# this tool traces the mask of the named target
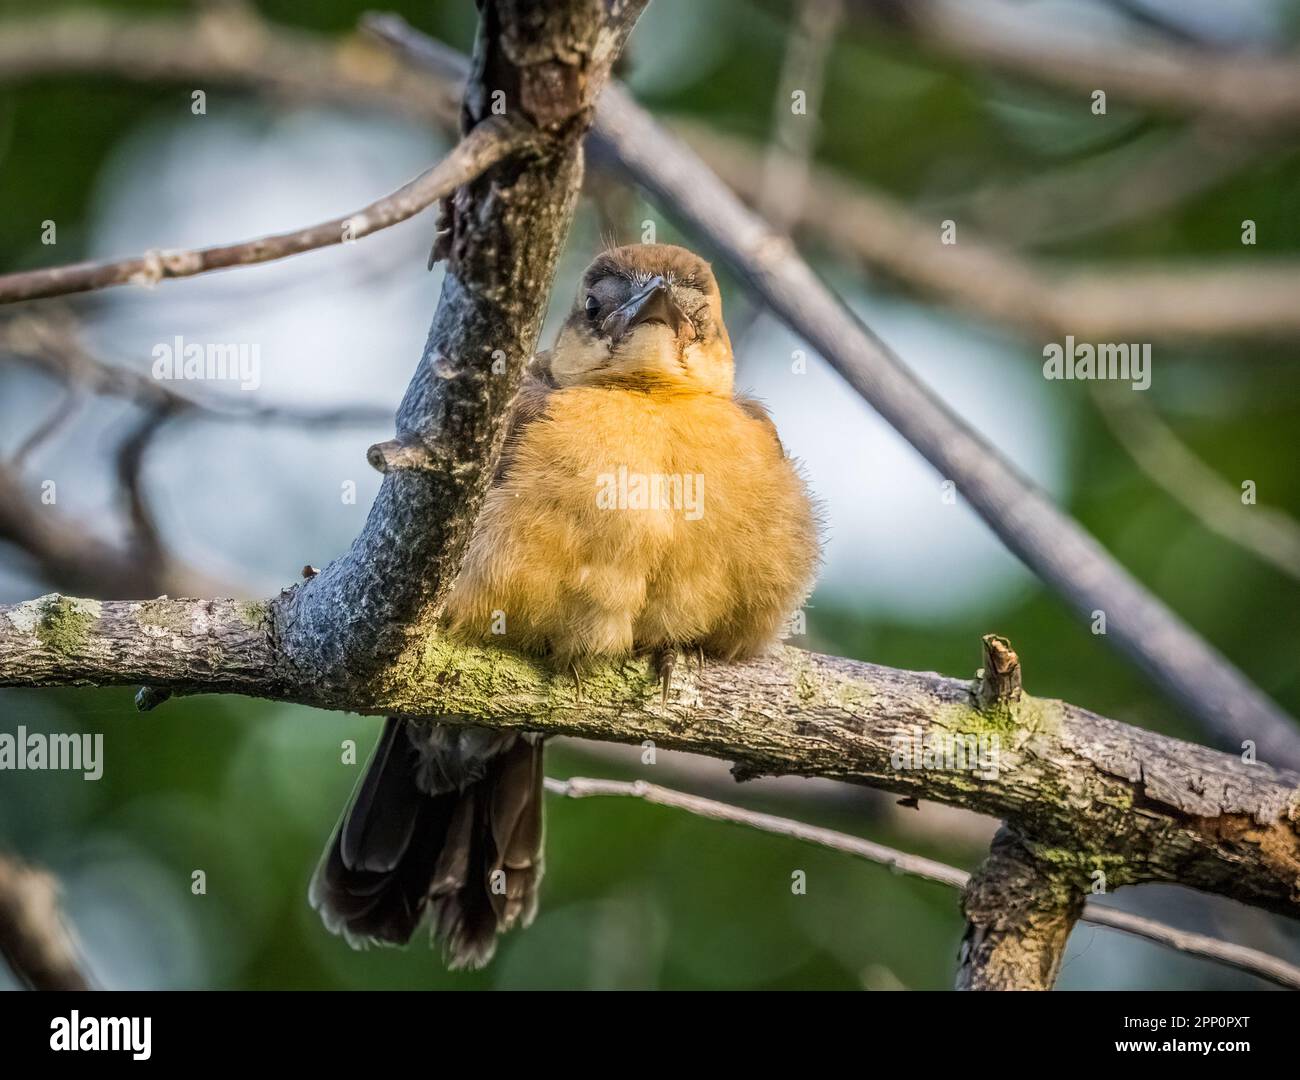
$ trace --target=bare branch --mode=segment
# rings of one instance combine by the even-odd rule
[[[75,415],[84,398],[80,388],[75,386],[66,386],[54,409],[22,442],[15,450],[11,458],[11,466],[19,470],[31,453],[48,440]]]
[[[44,310],[39,317],[24,313],[0,319],[0,358],[21,362],[67,386],[80,396],[91,394],[121,398],[146,409],[222,422],[286,424],[315,428],[388,422],[392,416],[392,407],[375,405],[305,406],[294,404],[250,405],[224,394],[184,394],[165,381],[156,380],[139,371],[105,362],[89,351],[80,337],[78,320],[68,312]]]
[[[1004,827],[995,838],[990,856],[970,880],[963,897],[963,908],[968,920],[960,951],[956,987],[960,990],[1049,990],[1054,986],[1071,930],[1083,911],[1084,895],[1061,870],[1034,856],[1011,830]]]
[[[1290,766],[1300,765],[1300,734],[1291,718],[1123,568],[1093,538],[1026,479],[991,445],[941,402],[910,371],[899,356],[865,327],[820,281],[791,245],[750,212],[688,147],[668,133],[617,84],[602,95],[592,136],[594,151],[620,167],[717,249],[739,276],[791,329],[810,342],[842,376],[949,481],[1021,560],[1089,622],[1104,611],[1108,623],[1104,639],[1146,672],[1167,695],[1225,743],[1236,746],[1248,740],[1265,747],[1268,758]],[[391,17],[366,23],[369,30],[441,74],[454,62],[446,49]]]
[[[0,38],[0,79],[22,82],[55,75],[95,74],[110,71],[135,82],[168,81],[192,85],[202,79],[263,90],[289,103],[322,102],[351,107],[381,108],[420,121],[456,126],[463,86],[434,81],[393,61],[391,54],[360,37],[333,38],[292,27],[268,25],[251,5],[193,16],[135,15],[125,19],[111,11],[83,7],[5,21]]]
[[[1300,285],[1300,270],[1292,260],[1252,261],[1228,268],[1178,263],[1126,269],[1072,269],[1029,261],[979,239],[963,219],[960,244],[936,251],[937,224],[903,204],[824,168],[813,168],[800,222],[839,249],[954,305],[1029,331],[1122,340],[1151,338],[1292,337],[1300,333],[1300,316],[1291,300]],[[429,38],[404,47],[401,19],[367,16],[366,30],[430,67],[422,72],[408,68],[363,39],[336,40],[263,22],[252,13],[203,19],[70,13],[4,22],[0,42],[0,80],[23,80],[46,74],[108,71],[129,79],[213,79],[300,99],[374,106],[454,127],[459,93],[466,72],[463,56]],[[1125,220],[1178,190],[1195,189],[1239,161],[1243,135],[1207,134],[1161,157],[1152,168],[1175,179],[1136,186],[1137,201],[1108,197],[1101,221]],[[760,153],[742,140],[679,123],[702,157],[751,203],[763,172]],[[1022,214],[1025,202],[1017,192],[1000,202]],[[1051,226],[1069,230],[1087,226],[1053,215]],[[1113,193],[1114,182],[1100,178],[1097,183]]]
[[[92,985],[82,970],[81,959],[71,933],[60,912],[58,883],[51,874],[26,864],[11,856],[0,854],[0,953],[20,980],[33,990],[88,990]]]
[[[0,540],[13,544],[31,560],[34,571],[50,585],[107,599],[161,595],[221,595],[232,588],[183,563],[166,550],[149,510],[140,472],[145,451],[162,425],[172,418],[204,419],[219,422],[260,422],[302,425],[316,430],[337,425],[387,423],[393,414],[390,407],[368,406],[309,407],[293,404],[252,406],[213,394],[190,396],[134,370],[105,363],[86,350],[74,318],[56,310],[37,317],[20,313],[0,320],[0,359],[21,362],[63,384],[59,410],[25,439],[9,466],[0,463]],[[71,519],[55,505],[47,505],[27,490],[17,466],[40,444],[53,435],[69,404],[93,394],[117,397],[139,406],[145,415],[117,448],[117,470],[129,531],[125,543],[104,539],[102,528]]]
[[[116,474],[124,499],[131,528],[133,544],[140,557],[148,561],[155,561],[165,557],[165,549],[144,489],[141,476],[145,454],[156,435],[175,414],[171,408],[164,406],[149,409],[119,446],[116,461]]]
[[[30,558],[33,571],[43,580],[74,590],[108,598],[139,596],[210,594],[223,591],[223,584],[166,556],[145,560],[134,545],[116,543],[104,538],[91,523],[73,519],[55,506],[41,504],[37,495],[26,489],[20,475],[0,463],[0,540],[11,544]]]
[[[707,819],[740,825],[862,858],[901,873],[964,890],[971,877],[966,871],[930,859],[897,850],[859,837],[645,782],[571,777],[561,780],[546,778],[546,789],[556,795],[577,799],[592,797],[628,797],[679,810]],[[1186,953],[1230,966],[1286,987],[1300,989],[1300,968],[1265,952],[1198,933],[1180,930],[1162,923],[1087,900],[1080,921],[1124,932]]]
[[[1145,881],[1176,882],[1295,916],[1300,912],[1300,776],[1117,723],[1068,704],[1029,696],[981,710],[973,683],[782,648],[750,662],[674,668],[668,705],[661,704],[659,677],[644,662],[610,662],[585,671],[581,692],[568,672],[499,648],[456,644],[428,624],[389,665],[329,671],[318,662],[352,634],[345,621],[329,641],[303,640],[291,631],[297,590],[263,604],[180,600],[98,603],[52,595],[0,610],[0,686],[144,684],[176,693],[235,692],[333,709],[583,737],[685,750],[731,760],[737,775],[791,774],[827,777],[959,806],[1003,819],[1085,893],[1095,868],[1104,867],[1110,888]]]
[[[797,9],[797,26],[789,36],[773,102],[773,133],[762,165],[760,192],[757,204],[763,217],[784,232],[800,217],[807,197],[809,164],[813,156],[827,59],[842,16],[842,0],[802,0]],[[798,113],[794,110],[791,95],[796,92],[804,94],[804,109]]]
[[[629,782],[571,776],[565,780],[545,779],[546,789],[554,794],[575,799],[594,797],[634,797],[653,804],[679,809],[698,817],[742,825],[764,832],[787,837],[866,859],[902,873],[958,888],[964,888],[969,877],[965,871],[927,858],[900,851],[865,839],[774,815],[754,811],[643,781]]]
[[[826,776],[997,814],[1014,827],[1020,862],[1049,872],[1050,887],[1021,920],[1038,944],[1030,960],[1006,964],[1050,975],[1061,926],[1094,867],[1104,863],[1111,886],[1171,880],[1295,916],[1300,906],[1300,777],[1133,729],[1062,703],[1001,692],[978,699],[971,684],[784,649],[754,661],[674,673],[671,698],[661,701],[657,678],[633,661],[607,663],[585,680],[582,697],[568,677],[516,654],[453,643],[437,631],[437,607],[458,563],[504,436],[504,416],[532,351],[581,174],[581,141],[602,86],[641,4],[582,0],[537,7],[487,1],[461,120],[467,134],[491,122],[489,99],[504,92],[509,116],[532,127],[530,153],[460,186],[446,213],[448,273],[426,349],[398,413],[397,438],[378,454],[389,468],[365,529],[348,555],[267,603],[162,600],[103,604],[54,596],[0,609],[0,686],[147,683],[141,703],[156,706],[171,693],[238,692],[336,709],[662,745],[733,759],[738,777],[780,772]],[[1111,633],[1195,713],[1255,738],[1277,760],[1295,753],[1287,718],[1124,573],[1084,534],[923,389],[890,352],[844,312],[787,245],[741,208],[714,177],[614,88],[605,94],[595,146],[671,202],[745,274],[752,287],[813,342],[870,401],[949,476],[1018,553],[1082,610],[1108,599]],[[914,755],[927,741],[993,748],[992,760],[932,769]],[[979,972],[1004,953],[976,888],[967,905],[981,936],[971,941]]]
[[[1079,239],[1165,214],[1260,162],[1267,145],[1215,127],[1197,126],[1173,132],[1160,131],[1084,160],[1039,170],[1019,180],[986,182],[966,194],[937,198],[926,205],[946,208],[941,216],[972,223],[1002,243],[1020,247],[1040,247]],[[1105,199],[1094,198],[1097,191],[1105,191]],[[1116,265],[1116,272],[1122,276],[1125,267]]]
[[[862,261],[892,278],[959,309],[1036,336],[1059,337],[1070,333],[1080,340],[1121,341],[1160,339],[1289,338],[1300,334],[1300,264],[1292,259],[1252,260],[1226,266],[1185,261],[1143,265],[1130,262],[1113,269],[1072,268],[1029,258],[993,243],[957,218],[957,244],[940,243],[940,215],[928,219],[895,198],[823,166],[809,174],[809,193],[794,221],[842,256]],[[751,205],[762,199],[762,152],[751,143],[694,123],[673,125],[725,182]]]
[[[0,303],[90,291],[125,284],[152,286],[167,278],[189,277],[215,270],[273,261],[312,250],[355,240],[408,219],[467,183],[490,167],[527,146],[528,132],[499,116],[475,127],[442,161],[391,194],[350,215],[298,230],[239,243],[192,250],[150,251],[141,256],[104,262],[92,262],[0,275]]]

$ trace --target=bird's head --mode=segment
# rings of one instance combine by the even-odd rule
[[[550,376],[561,387],[581,385],[625,385],[687,389],[731,395],[735,370],[729,338],[722,320],[721,301],[716,280],[707,262],[685,249],[671,245],[646,244],[617,247],[600,254],[586,270],[573,308],[550,355]]]

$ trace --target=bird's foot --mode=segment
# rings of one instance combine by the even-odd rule
[[[677,665],[679,650],[674,646],[661,646],[654,651],[651,662],[661,684],[661,706],[667,707],[672,675]]]
[[[654,649],[651,654],[652,668],[661,685],[661,705],[667,707],[672,677],[679,664],[687,667],[692,659],[697,663],[699,671],[703,672],[705,661],[703,646],[699,643],[682,647],[671,645],[663,645]]]

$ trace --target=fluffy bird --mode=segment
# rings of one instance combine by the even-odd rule
[[[655,658],[666,682],[678,652],[730,661],[754,655],[776,640],[784,622],[808,594],[819,558],[817,519],[805,485],[762,405],[735,393],[733,356],[716,280],[707,263],[683,248],[668,245],[634,245],[607,250],[593,261],[552,350],[533,361],[517,399],[503,456],[444,612],[448,631],[464,640],[498,643],[552,658],[579,678],[584,661],[637,654]],[[328,928],[357,945],[407,943],[427,911],[449,967],[478,968],[490,960],[499,933],[533,919],[542,872],[542,737],[390,718],[312,881],[311,898]]]

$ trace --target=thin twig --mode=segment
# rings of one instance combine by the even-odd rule
[[[788,837],[868,860],[897,872],[964,890],[971,876],[964,870],[933,860],[901,851],[859,837],[775,815],[759,812],[642,781],[629,782],[581,777],[562,779],[546,778],[546,790],[557,795],[574,798],[606,796],[638,798],[650,803],[678,809],[699,817],[746,826],[767,833]],[[1287,987],[1300,989],[1300,967],[1261,951],[1194,932],[1180,930],[1151,919],[1103,906],[1090,899],[1085,904],[1081,920],[1094,925],[1118,930],[1183,952],[1215,961]]]
[[[958,214],[955,218],[956,244],[940,244],[941,214],[915,210],[898,198],[822,165],[809,174],[809,194],[793,223],[843,258],[861,262],[891,278],[954,307],[1038,337],[1071,334],[1081,341],[1194,340],[1223,337],[1281,339],[1300,335],[1300,262],[1288,258],[1244,260],[1219,266],[1197,261],[1127,264],[1121,269],[1099,269],[1032,258],[990,240]],[[762,152],[753,143],[692,122],[678,121],[672,125],[732,190],[754,206],[762,196]],[[1211,150],[1200,155],[1213,161]]]
[[[144,490],[141,476],[145,454],[158,433],[175,415],[174,410],[166,406],[150,408],[119,444],[116,460],[116,475],[126,506],[127,515],[131,525],[133,544],[143,561],[154,561],[165,557],[165,547]]]
[[[528,129],[504,118],[494,118],[470,131],[443,160],[394,192],[349,215],[306,228],[238,243],[191,250],[150,251],[141,256],[101,262],[87,262],[0,276],[0,303],[85,292],[125,284],[152,286],[165,279],[188,277],[215,270],[273,261],[320,248],[350,242],[404,221],[446,196],[510,154],[516,153],[529,143]]]
[[[776,227],[785,231],[801,216],[807,195],[809,168],[814,151],[825,79],[825,68],[842,13],[841,0],[802,0],[798,8],[798,23],[787,44],[772,109],[773,130],[764,161],[758,205],[763,216]],[[796,90],[804,95],[803,111],[795,112],[791,96]]]
[[[216,394],[191,396],[135,370],[106,363],[93,354],[82,341],[75,318],[60,309],[37,315],[17,314],[0,320],[0,360],[20,361],[63,385],[59,410],[26,439],[8,465],[0,465],[0,540],[11,544],[31,558],[35,572],[51,584],[109,598],[133,596],[226,594],[231,587],[179,562],[166,551],[149,508],[139,473],[145,450],[164,423],[176,417],[217,422],[295,424],[315,430],[338,425],[374,425],[391,423],[392,409],[386,406],[309,407],[295,404],[250,406]],[[117,448],[117,475],[130,527],[125,543],[107,539],[91,523],[74,520],[56,506],[37,503],[23,488],[19,467],[25,456],[51,435],[71,403],[90,395],[112,396],[135,404],[145,414]]]
[[[1087,159],[1044,169],[1018,180],[999,179],[984,183],[967,193],[931,199],[913,211],[921,216],[948,217],[977,226],[990,237],[1010,246],[1040,248],[1112,231],[1124,225],[1158,218],[1215,188],[1259,162],[1268,144],[1205,124],[1173,132],[1159,131]],[[1106,193],[1104,200],[1093,197],[1098,190]],[[1116,266],[1117,277],[1126,271]]]
[[[63,390],[53,410],[23,441],[16,449],[11,458],[12,468],[20,469],[32,452],[51,437],[74,416],[84,400],[84,394],[81,388],[75,385],[67,385]]]

